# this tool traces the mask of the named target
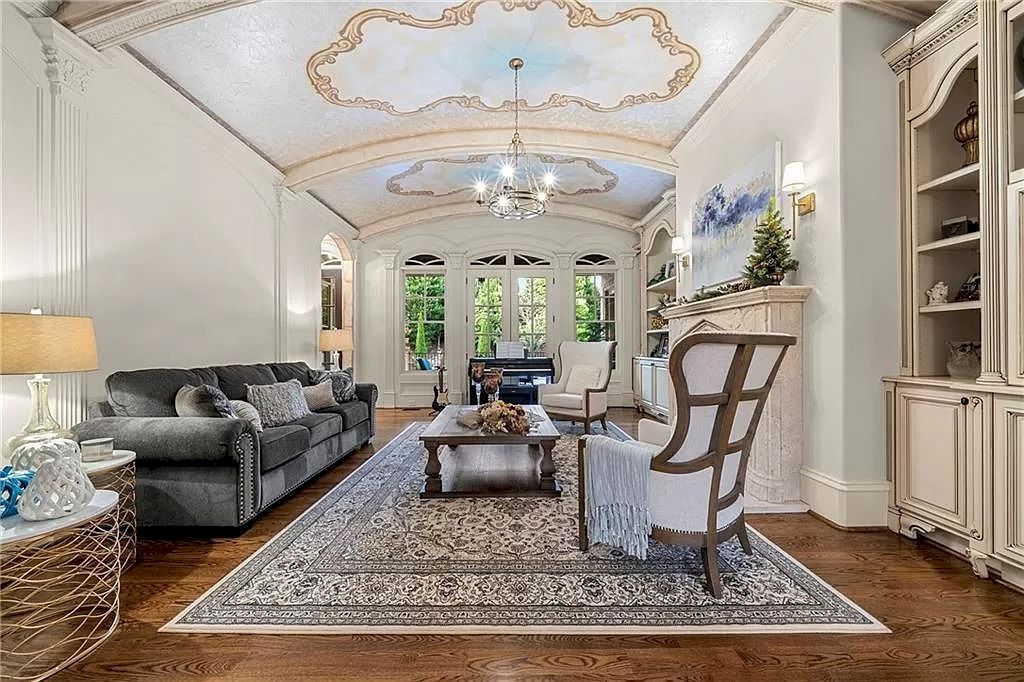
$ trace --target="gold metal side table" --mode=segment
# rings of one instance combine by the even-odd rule
[[[0,640],[0,663],[3,680],[42,680],[92,652],[115,631],[119,620],[120,565],[118,529],[117,492],[99,489],[87,508],[69,516],[48,521],[25,521],[17,516],[0,519]]]
[[[135,452],[130,450],[114,450],[113,458],[89,462],[82,462],[82,466],[97,490],[103,489],[115,491],[119,495],[118,510],[118,524],[120,528],[121,556],[121,574],[135,565],[137,549],[136,504],[135,492],[136,482]]]

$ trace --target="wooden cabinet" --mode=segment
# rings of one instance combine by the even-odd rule
[[[667,418],[669,414],[670,398],[670,386],[666,359],[660,358],[637,357],[633,359],[634,403],[637,409],[662,419]]]
[[[1007,234],[1007,284],[1006,295],[1007,317],[1007,371],[1008,383],[1024,386],[1024,306],[1024,178],[1010,185],[1008,189]],[[1021,97],[1022,107],[1016,118],[1024,118],[1024,96]]]
[[[994,514],[993,550],[995,557],[1024,573],[1024,396],[1014,397],[996,397],[993,405],[994,475],[996,483],[993,490]],[[1005,579],[1009,579],[1009,572],[1004,566],[1003,573]]]
[[[899,386],[896,391],[896,421],[897,425],[895,485],[897,508],[956,535],[983,541],[985,524],[984,497],[984,450],[986,443],[985,399],[979,395],[947,389],[907,386]]]

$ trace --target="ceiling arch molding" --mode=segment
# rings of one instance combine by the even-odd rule
[[[416,160],[431,155],[454,155],[501,151],[508,145],[507,130],[448,131],[389,140],[335,152],[294,165],[285,170],[284,185],[296,191],[310,189],[334,176],[371,169],[377,166]],[[585,157],[594,157],[625,162],[674,175],[677,167],[666,148],[658,145],[612,135],[578,131],[560,131],[526,128],[519,130],[531,151]]]
[[[414,211],[400,215],[386,218],[364,226],[360,229],[359,238],[363,241],[390,232],[436,220],[464,217],[480,217],[486,213],[479,206],[468,202],[447,204]],[[626,231],[632,231],[633,219],[614,213],[590,207],[564,203],[560,204],[552,203],[545,215],[555,217],[572,219],[612,227]]]

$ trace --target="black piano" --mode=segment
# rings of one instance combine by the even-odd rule
[[[469,404],[478,404],[476,386],[471,377],[471,369],[474,363],[484,363],[486,369],[503,369],[503,378],[498,398],[506,402],[516,404],[537,404],[537,383],[552,383],[554,379],[554,366],[553,359],[548,357],[533,357],[531,358],[470,358],[467,370],[467,395]],[[481,400],[485,399],[481,391]]]

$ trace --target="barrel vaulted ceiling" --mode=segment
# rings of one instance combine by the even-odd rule
[[[521,128],[530,152],[542,153],[559,178],[559,194],[551,209],[603,216],[622,227],[642,216],[673,183],[669,149],[794,8],[771,1],[609,2],[586,0],[455,0],[448,2],[238,2],[132,38],[126,47],[284,172],[288,186],[308,190],[357,227],[372,232],[439,213],[440,207],[473,206],[466,182],[485,166],[493,167],[511,134],[512,78],[507,62],[515,55],[525,59],[520,92]]]

